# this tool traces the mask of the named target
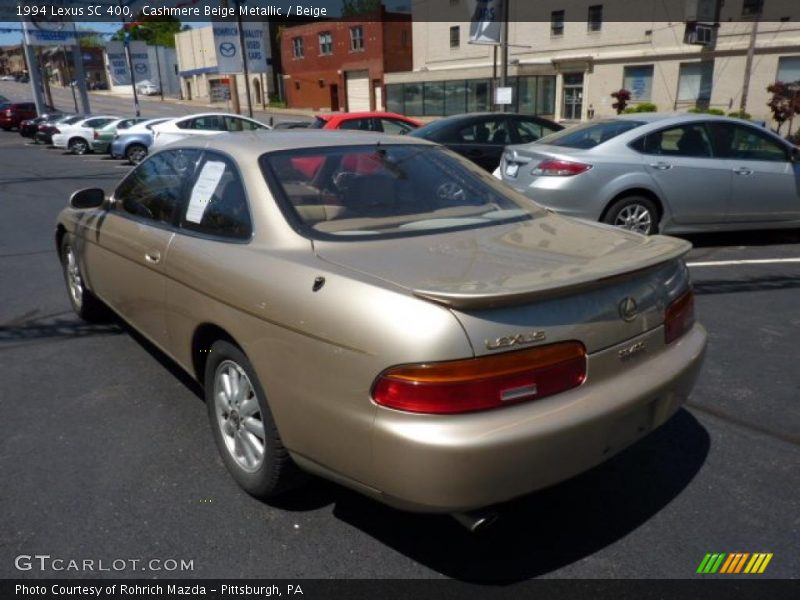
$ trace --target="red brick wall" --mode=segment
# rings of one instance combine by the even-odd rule
[[[361,20],[318,22],[285,29],[282,34],[281,45],[281,58],[284,71],[284,87],[288,106],[292,108],[331,109],[331,85],[338,86],[339,109],[344,110],[347,102],[345,76],[348,71],[367,70],[371,81],[378,80],[382,83],[384,71],[393,70],[410,70],[412,63],[410,16],[408,22],[400,22],[373,20]],[[356,26],[363,27],[364,49],[360,51],[351,51],[350,29]],[[331,32],[333,49],[331,55],[320,55],[318,35],[324,32]],[[296,36],[304,39],[304,57],[300,59],[293,58],[293,40]],[[404,27],[408,29],[407,44],[401,45],[401,31]],[[371,105],[375,108],[374,91],[371,91]]]

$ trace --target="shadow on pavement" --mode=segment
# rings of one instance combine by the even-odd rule
[[[788,244],[800,244],[800,229],[784,229],[782,230],[762,230],[731,232],[723,232],[688,234],[676,234],[676,236],[685,239],[690,242],[697,248],[727,246],[764,246]]]

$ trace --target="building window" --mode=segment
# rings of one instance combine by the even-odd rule
[[[777,80],[786,83],[790,83],[800,81],[800,56],[779,57]]]
[[[294,59],[300,59],[304,57],[303,37],[296,37],[292,39],[292,54]]]
[[[650,102],[652,95],[652,86],[654,70],[654,65],[643,65],[641,66],[628,66],[624,67],[623,83],[624,88],[631,92],[631,102]]]
[[[363,26],[357,26],[350,28],[350,45],[351,51],[364,51],[364,41]]]
[[[742,18],[752,18],[757,16],[761,14],[763,9],[763,0],[744,0],[743,4],[742,13]]]
[[[587,27],[589,32],[596,32],[601,30],[603,18],[603,5],[595,5],[589,6],[588,10]]]
[[[677,95],[678,102],[699,102],[706,103],[711,99],[713,70],[714,66],[713,61],[707,61],[696,63],[681,63],[679,73],[678,96]]]
[[[332,36],[331,32],[323,32],[318,35],[319,41],[319,51],[320,55],[328,55],[332,54]]]
[[[451,26],[450,29],[450,48],[456,48],[460,47],[460,26]]]
[[[563,35],[564,31],[565,11],[563,10],[560,10],[551,12],[551,36],[559,36]]]

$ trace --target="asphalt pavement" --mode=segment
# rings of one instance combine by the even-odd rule
[[[110,191],[130,167],[101,156],[68,156],[61,151],[28,144],[15,132],[0,134],[0,407],[0,577],[87,577],[88,573],[18,571],[13,562],[18,555],[42,553],[66,559],[170,559],[192,561],[191,571],[122,570],[111,575],[273,578],[453,578],[469,582],[518,582],[533,578],[692,578],[706,552],[767,552],[775,554],[763,577],[796,577],[800,570],[800,494],[800,371],[797,366],[800,325],[800,231],[693,236],[689,260],[697,294],[697,318],[709,329],[710,341],[706,363],[688,406],[659,430],[606,463],[574,479],[504,506],[500,522],[483,536],[471,536],[449,517],[408,514],[393,510],[333,484],[317,480],[269,505],[243,494],[228,475],[215,449],[199,389],[162,354],[122,324],[86,325],[70,311],[53,239],[55,217],[74,189],[96,185]]]

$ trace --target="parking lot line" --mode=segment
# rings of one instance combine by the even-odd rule
[[[704,267],[727,266],[757,264],[770,264],[793,263],[800,263],[800,257],[795,258],[785,258],[763,259],[723,260],[725,261],[709,261],[687,262],[686,265],[690,267]]]

